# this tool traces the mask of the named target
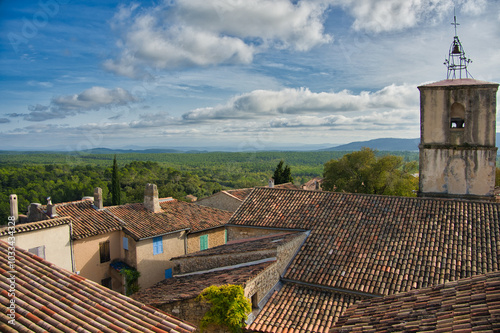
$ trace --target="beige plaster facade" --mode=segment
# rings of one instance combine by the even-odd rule
[[[263,236],[267,235],[283,233],[287,233],[291,230],[279,230],[275,229],[259,228],[243,226],[237,226],[231,225],[233,226],[227,226],[227,242],[232,241],[250,238]]]
[[[205,206],[215,208],[232,212],[236,211],[242,203],[242,201],[226,192],[227,191],[220,191],[208,197],[201,199],[196,202],[197,205]]]
[[[468,79],[442,81],[419,87],[420,92],[421,118],[420,168],[419,173],[420,178],[419,191],[419,196],[444,196],[468,198],[493,198],[494,193],[496,161],[496,95],[498,84]]]
[[[143,239],[135,243],[135,249],[136,265],[129,263],[132,266],[137,268],[141,275],[138,281],[141,289],[149,287],[165,278],[165,270],[173,268],[174,264],[170,260],[171,258],[183,255],[185,254],[186,240],[186,231],[180,231],[162,236],[163,253],[153,255],[153,238]]]
[[[111,232],[78,240],[74,240],[74,254],[75,270],[80,275],[97,283],[101,284],[103,279],[111,278],[110,264],[114,259],[118,259],[122,257],[122,231]],[[100,244],[109,241],[110,260],[102,263],[100,261]],[[112,284],[112,289],[116,290],[114,286]]]
[[[44,254],[44,259],[60,267],[69,271],[73,271],[72,258],[71,233],[71,227],[69,223],[37,230],[27,231],[15,234],[15,246],[29,251],[35,253],[35,248],[39,248]],[[8,242],[9,235],[0,236],[0,240]]]
[[[192,233],[188,234],[187,243],[187,253],[192,253],[200,251],[200,237],[207,235],[208,237],[208,248],[211,248],[217,246],[226,244],[226,230],[224,226],[222,227],[208,230],[200,232]]]

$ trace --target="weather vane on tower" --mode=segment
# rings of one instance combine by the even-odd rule
[[[449,59],[445,59],[444,65],[448,66],[447,67],[447,79],[459,79],[472,77],[472,76],[467,69],[467,65],[472,61],[465,56],[465,52],[460,41],[458,37],[457,30],[457,26],[460,25],[457,21],[456,16],[454,11],[454,22],[450,24],[454,25],[455,30],[455,34],[454,39],[450,47],[448,58]]]

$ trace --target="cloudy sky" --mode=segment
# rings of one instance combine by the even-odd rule
[[[235,150],[271,149],[284,146],[297,147],[307,144],[333,145],[385,137],[415,138],[419,136],[419,102],[418,85],[446,79],[446,68],[443,64],[454,36],[453,19],[454,7],[459,21],[458,33],[468,57],[472,59],[469,70],[476,79],[500,82],[500,0],[321,0],[299,1],[277,0],[159,0],[150,2],[51,0],[30,1],[4,0],[0,2],[0,149],[53,149],[76,150],[100,147],[120,148],[141,147],[231,147]]]

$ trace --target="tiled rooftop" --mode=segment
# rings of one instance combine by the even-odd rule
[[[125,222],[125,230],[136,240],[155,236],[179,230],[189,229],[193,232],[225,225],[229,219],[232,213],[212,208],[184,202],[173,199],[165,200],[160,199],[160,204],[162,211],[158,213],[153,213],[147,210],[142,203],[128,204],[119,206],[107,207],[106,209],[119,219]]]
[[[500,204],[488,202],[384,196],[281,189],[256,188],[230,219],[229,224],[274,228],[285,228],[311,230],[310,234],[289,267],[284,277],[286,281],[304,283],[323,288],[356,294],[387,295],[427,287],[500,269]]]
[[[316,332],[328,332],[331,327],[344,311],[359,298],[344,294],[335,293],[320,289],[311,287],[296,285],[298,284],[285,283],[282,289],[274,293],[253,323],[247,327],[250,331],[265,332],[285,332],[289,333]]]
[[[105,210],[98,210],[94,208],[92,200],[83,200],[79,201],[57,204],[55,205],[58,216],[68,216],[72,218],[73,239],[81,239],[122,229],[122,223]],[[40,209],[44,210],[47,206],[41,206]]]
[[[60,268],[26,251],[20,249],[16,250],[15,268],[16,284],[15,296],[16,312],[16,324],[15,329],[7,322],[11,319],[7,316],[9,312],[10,299],[8,292],[10,284],[10,269],[8,259],[8,244],[0,240],[0,331],[5,332],[147,332],[195,332],[195,327],[163,312],[108,289],[82,277]]]
[[[269,261],[263,263],[231,269],[210,272],[202,274],[196,274],[166,279],[146,289],[140,291],[132,295],[133,298],[148,305],[158,306],[180,300],[195,298],[207,287],[213,285],[217,286],[227,284],[232,284],[245,286],[246,283],[270,266],[275,261]]]
[[[229,242],[223,245],[217,246],[209,249],[188,254],[174,258],[172,259],[219,255],[228,255],[237,253],[241,253],[265,250],[274,249],[281,245],[286,243],[297,237],[301,237],[299,233],[285,233],[283,234],[275,234],[267,236],[255,238],[256,239],[245,239],[235,242]]]
[[[331,332],[392,332],[396,331],[413,332],[500,332],[500,272],[493,272],[439,285],[434,287],[426,288],[356,303],[345,312]]]
[[[242,201],[249,195],[253,188],[246,188],[242,189],[228,190],[224,191],[226,192],[233,196]]]
[[[15,233],[21,233],[39,230],[43,229],[71,223],[72,220],[71,217],[60,217],[52,219],[36,222],[16,224],[15,229]],[[0,236],[4,236],[9,234],[9,227],[2,227],[0,230]]]

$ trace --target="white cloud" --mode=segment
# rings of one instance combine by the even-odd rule
[[[138,9],[136,3],[130,7],[122,7],[113,19],[112,26],[123,34],[123,39],[118,42],[118,46],[123,50],[119,60],[108,59],[104,64],[105,68],[118,74],[130,77],[139,77],[136,67],[179,68],[194,66],[206,66],[222,64],[250,64],[255,54],[269,48],[290,49],[301,51],[307,51],[314,47],[331,41],[332,37],[324,33],[323,23],[325,12],[328,6],[320,1],[315,2],[301,1],[295,4],[287,0],[257,0],[250,2],[238,0],[218,0],[214,1],[194,0],[180,0],[171,4],[164,3],[155,7]]]
[[[404,108],[408,106],[418,105],[418,91],[415,86],[407,85],[391,85],[373,93],[364,91],[359,94],[354,94],[346,90],[338,92],[325,92],[315,93],[306,88],[294,89],[289,88],[278,91],[268,90],[257,90],[234,97],[224,105],[197,109],[183,114],[183,120],[197,122],[211,120],[234,119],[251,119],[284,114],[306,114],[333,113],[359,111],[363,111],[371,109]]]
[[[52,99],[50,105],[46,106],[38,104],[29,108],[30,113],[24,114],[24,119],[30,121],[42,121],[52,119],[61,119],[81,113],[93,110],[98,110],[102,108],[109,108],[126,105],[131,103],[139,101],[126,90],[121,88],[109,89],[102,87],[95,86],[78,94],[55,97]]]
[[[406,127],[411,128],[419,124],[419,113],[417,108],[412,110],[396,110],[381,112],[372,112],[368,114],[359,116],[331,115],[323,117],[311,116],[299,116],[291,118],[275,118],[270,122],[270,126],[275,128],[286,127],[331,127],[341,129],[369,129],[373,130],[382,129],[401,129]]]
[[[454,0],[387,0],[383,1],[375,0],[342,0],[344,6],[351,14],[355,20],[353,24],[353,29],[375,32],[380,32],[398,30],[413,27],[424,20],[431,21],[440,21],[444,14],[449,14],[454,5]]]

